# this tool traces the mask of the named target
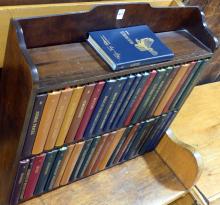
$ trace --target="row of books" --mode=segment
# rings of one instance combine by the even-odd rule
[[[82,141],[109,132],[116,130],[120,128],[146,120],[153,116],[158,116],[171,110],[177,109],[182,103],[192,87],[193,83],[204,66],[205,61],[201,60],[199,61],[150,71],[99,82],[73,88],[67,88],[63,90],[37,95],[29,125],[22,155],[24,159],[28,156],[38,154],[69,143]]]
[[[11,198],[11,204],[17,204],[17,202],[22,201],[51,190],[55,188],[69,183],[84,177],[88,176],[104,169],[125,161],[128,160],[153,149],[157,144],[177,112],[171,112],[160,117],[152,118],[148,120],[126,128],[122,128],[117,131],[109,133],[84,141],[73,144],[45,153],[40,154],[28,159],[20,161]]]

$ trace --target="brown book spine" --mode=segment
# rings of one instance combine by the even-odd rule
[[[115,158],[114,163],[112,164],[117,164],[120,160],[129,143],[132,139],[134,136],[139,125],[140,124],[136,124],[131,130],[128,136],[123,144],[120,149],[116,157]]]
[[[101,138],[97,146],[91,159],[85,171],[83,176],[86,177],[84,176],[89,176],[91,173],[93,167],[98,157],[99,156],[102,149],[104,145],[108,135],[104,136],[101,136]]]
[[[97,157],[97,158],[92,168],[90,173],[93,174],[98,171],[98,168],[100,163],[104,157],[104,156],[107,151],[108,147],[113,139],[114,135],[108,133],[101,136],[105,138],[106,138],[106,139],[98,156]]]
[[[72,152],[70,157],[68,161],[65,169],[61,180],[60,182],[60,186],[65,185],[68,183],[71,176],[73,170],[77,161],[84,144],[84,142],[80,142],[80,143],[75,144]]]
[[[187,71],[183,77],[180,81],[172,94],[172,96],[170,97],[163,110],[163,114],[164,113],[168,112],[170,106],[180,90],[184,84],[186,80],[192,71],[196,63],[197,62],[191,62],[190,64],[186,64],[182,66],[186,66],[188,67]]]
[[[79,126],[85,111],[88,103],[92,94],[93,91],[95,87],[95,84],[89,84],[91,85],[86,85],[82,95],[78,106],[76,112],[72,121],[66,138],[65,143],[69,143],[73,142]]]
[[[64,157],[61,164],[59,169],[57,175],[56,179],[54,183],[53,188],[56,188],[60,186],[60,183],[66,167],[72,153],[75,145],[71,145],[67,147],[67,151],[65,152]]]
[[[50,150],[54,148],[62,123],[68,106],[71,98],[73,89],[71,88],[67,88],[69,89],[62,90],[56,110],[51,126],[47,137],[46,143],[44,147],[44,150]]]
[[[56,92],[49,93],[46,101],[41,119],[40,124],[38,129],[37,134],[32,151],[32,154],[38,154],[42,152],[45,144],[50,127],[55,113],[56,109],[60,96],[61,92],[59,91],[54,91]]]
[[[125,128],[121,128],[123,129],[118,130],[114,136],[112,142],[109,146],[107,151],[104,157],[99,166],[99,170],[101,170],[105,169],[106,166],[113,152],[120,140],[125,130]]]
[[[77,87],[73,89],[73,92],[66,112],[65,115],[59,134],[57,138],[55,146],[59,146],[58,147],[63,145],[67,134],[73,118],[75,114],[76,110],[77,107],[84,89],[84,85],[83,87]]]
[[[188,67],[188,63],[187,65],[182,65],[179,69],[175,77],[166,91],[166,92],[160,102],[154,113],[154,116],[157,116],[161,114],[166,104],[172,95],[179,83],[187,71]]]

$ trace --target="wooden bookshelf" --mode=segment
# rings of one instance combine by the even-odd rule
[[[58,15],[12,20],[10,26],[4,66],[2,74],[2,96],[0,104],[1,112],[3,116],[1,120],[2,140],[3,147],[0,151],[0,155],[4,157],[4,161],[1,162],[0,166],[5,168],[0,170],[1,183],[0,186],[0,204],[4,205],[9,203],[9,199],[19,160],[21,160],[21,153],[24,143],[35,98],[37,94],[71,86],[82,85],[89,83],[107,79],[169,66],[181,64],[202,59],[210,58],[218,45],[217,40],[208,29],[203,16],[197,7],[180,8],[176,7],[172,8],[153,8],[148,4],[141,3],[137,4],[112,4],[95,7],[91,11]],[[105,65],[85,43],[89,31],[131,26],[146,24],[175,52],[175,58],[171,61],[113,72]],[[162,159],[170,168],[176,174],[177,178],[173,177],[174,182],[178,178],[184,185],[187,188],[191,187],[195,182],[200,172],[200,164],[192,150],[188,150],[184,145],[179,145],[172,135],[170,140],[163,140],[156,150],[159,157],[154,152],[141,157],[127,163],[139,163],[140,159],[140,166],[148,170],[151,168],[143,164],[145,160],[153,156],[154,159],[152,163],[162,163]],[[192,163],[188,166],[194,170],[190,177],[187,173],[189,172],[172,160],[173,153],[166,149],[166,146],[171,146],[177,156],[183,161],[190,158]],[[126,9],[126,14],[123,20],[119,20],[113,18],[117,13],[119,9]],[[176,197],[182,192],[171,191],[171,199]],[[165,167],[164,173],[165,178],[173,175],[171,171],[167,172]],[[178,15],[182,17],[177,19],[172,17]],[[152,184],[157,186],[158,182],[155,180]],[[146,189],[146,194],[153,188]],[[170,193],[170,190],[165,189],[165,193]],[[133,170],[132,165],[127,168]],[[180,187],[178,181],[175,186]],[[135,173],[133,177],[139,177]],[[159,200],[154,194],[155,200]],[[103,21],[100,24],[99,18]],[[162,169],[159,164],[158,169]],[[105,173],[110,172],[107,169]]]
[[[184,105],[177,116],[171,127],[180,140],[194,147],[201,153],[203,160],[204,168],[201,176],[199,180],[196,184],[196,186],[193,192],[200,197],[204,204],[208,203],[212,205],[213,204],[220,204],[220,186],[219,182],[220,178],[220,153],[219,149],[220,143],[220,125],[219,127],[220,119],[220,112],[219,107],[220,103],[220,96],[219,92],[220,88],[220,82],[209,84],[195,87],[193,91]]]

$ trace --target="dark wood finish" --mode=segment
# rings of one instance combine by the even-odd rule
[[[0,125],[2,146],[0,150],[0,155],[3,160],[0,163],[0,205],[8,205],[10,194],[16,170],[21,153],[36,93],[53,89],[78,84],[82,84],[112,77],[116,77],[132,73],[165,66],[173,64],[177,64],[198,59],[211,57],[218,45],[216,40],[208,29],[204,21],[204,18],[199,9],[195,7],[183,8],[152,8],[147,4],[120,4],[99,6],[88,12],[32,18],[28,19],[16,19],[11,22],[5,61],[2,73],[1,99],[0,106],[1,121]],[[84,43],[87,37],[87,31],[94,30],[112,28],[125,27],[140,24],[148,24],[158,35],[165,42],[175,51],[176,55],[175,60],[150,66],[143,66],[116,72],[111,72],[107,67],[88,46]],[[115,19],[118,9],[126,9],[124,19],[119,21]],[[74,58],[67,59],[71,54],[76,56],[80,67]],[[42,54],[49,58],[49,63],[42,55]],[[56,49],[50,47],[54,45]],[[187,52],[187,44],[189,48]]]

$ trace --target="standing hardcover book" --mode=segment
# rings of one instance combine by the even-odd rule
[[[24,145],[22,152],[22,157],[26,158],[27,157],[31,154],[35,139],[38,129],[43,111],[45,103],[47,98],[47,94],[41,94],[36,96],[34,105],[31,117],[28,128]]]
[[[30,161],[28,158],[27,160],[23,160],[19,162],[18,168],[14,184],[10,200],[10,205],[17,205],[19,201],[19,199],[22,189],[23,183],[24,185],[25,178],[28,168],[28,166]]]
[[[58,150],[54,150],[52,151],[47,153],[44,162],[37,184],[34,192],[34,195],[38,195],[43,193],[44,192],[44,188],[49,176],[51,168],[52,168],[54,160],[55,160]]]
[[[90,44],[103,59],[114,71],[130,67],[143,65],[156,63],[164,61],[171,60],[174,56],[173,52],[165,45],[161,42],[159,38],[153,33],[149,27],[145,25],[135,26],[131,27],[99,31],[89,32],[89,36],[88,41]]]
[[[35,157],[31,171],[28,181],[27,185],[26,186],[24,194],[24,199],[26,200],[32,197],[37,183],[38,179],[40,175],[41,170],[45,159],[46,154],[44,153],[40,155]]]
[[[70,142],[76,141],[75,136],[77,132],[79,126],[85,111],[88,103],[95,87],[95,83],[87,85],[86,85],[80,100],[75,114],[70,126],[65,142],[68,143],[72,143]]]
[[[89,102],[86,109],[83,117],[79,127],[77,131],[75,139],[78,141],[82,139],[86,128],[88,123],[95,108],[97,101],[98,103],[99,96],[100,96],[105,84],[105,82],[103,81],[101,81],[97,83],[95,87]]]

